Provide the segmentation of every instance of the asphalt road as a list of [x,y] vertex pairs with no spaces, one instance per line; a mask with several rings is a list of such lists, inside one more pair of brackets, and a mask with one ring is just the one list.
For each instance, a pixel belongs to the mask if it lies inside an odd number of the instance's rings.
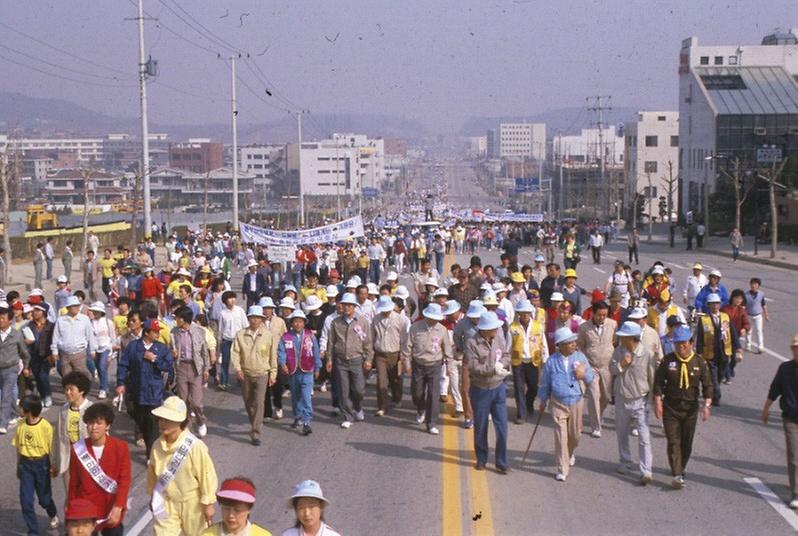
[[[565,484],[554,481],[553,438],[549,416],[545,417],[526,463],[520,461],[533,424],[509,425],[510,474],[503,476],[493,471],[492,455],[486,472],[473,471],[472,433],[444,413],[440,436],[430,436],[415,422],[406,379],[405,398],[400,408],[383,418],[372,417],[376,407],[373,379],[367,386],[366,421],[344,431],[330,415],[330,393],[315,393],[314,433],[307,438],[290,429],[290,402],[286,399],[286,418],[266,423],[260,448],[249,445],[247,421],[238,389],[228,393],[205,391],[210,430],[206,439],[220,478],[244,473],[255,481],[259,498],[252,518],[277,534],[293,524],[293,515],[285,503],[293,485],[309,477],[318,480],[333,504],[326,513],[327,521],[344,535],[386,534],[407,535],[503,534],[789,534],[798,530],[798,516],[789,511],[783,515],[744,479],[758,478],[778,503],[788,499],[784,441],[778,409],[772,412],[771,424],[765,426],[758,420],[769,383],[778,364],[789,355],[789,339],[796,329],[795,271],[738,263],[720,257],[644,244],[641,249],[641,269],[660,259],[673,268],[679,290],[693,261],[722,270],[728,288],[744,287],[754,273],[763,279],[772,319],[764,328],[770,353],[745,356],[733,385],[724,387],[722,405],[714,409],[709,422],[699,424],[685,490],[672,491],[661,427],[653,426],[654,484],[642,489],[634,477],[615,474],[618,459],[612,406],[607,411],[604,437],[596,439],[583,435],[576,453],[577,463]],[[24,534],[14,475],[15,455],[7,436],[0,438],[0,460],[6,485],[0,490],[0,534]],[[135,479],[131,507],[126,523],[130,534],[150,534],[143,487],[143,449],[132,446]],[[610,244],[602,266],[584,262],[579,267],[579,284],[589,290],[607,280],[613,258],[625,254],[625,245]],[[478,197],[481,192],[466,181],[467,168],[450,169],[450,184]],[[113,433],[131,440],[128,416],[120,414]],[[63,502],[63,485],[58,481],[53,483],[58,504]],[[496,262],[499,253],[480,251],[485,262]],[[521,251],[521,262],[531,262],[531,250]],[[515,400],[509,400],[510,416],[514,416]],[[50,408],[45,415],[53,419],[56,410]],[[450,259],[464,264],[465,256]]]

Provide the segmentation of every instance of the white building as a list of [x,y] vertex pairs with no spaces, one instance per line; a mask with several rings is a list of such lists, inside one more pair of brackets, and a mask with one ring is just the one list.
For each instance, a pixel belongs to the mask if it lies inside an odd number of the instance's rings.
[[622,164],[624,160],[624,137],[617,134],[615,127],[602,128],[601,136],[598,128],[582,129],[580,135],[574,136],[558,136],[552,139],[554,159],[561,159],[567,165],[574,167],[595,165],[601,160],[602,146],[605,157],[605,166],[616,166]]
[[264,190],[267,195],[271,195],[275,181],[285,175],[285,162],[286,145],[251,145],[239,149],[239,158],[242,171],[255,177],[255,189],[260,192]]
[[61,169],[47,175],[47,189],[46,194],[54,205],[84,205],[84,172],[89,175],[88,192],[91,204],[108,204],[126,201],[129,197],[132,185],[125,174],[100,171],[92,171],[88,172],[78,169]]
[[[227,167],[218,168],[206,173],[195,173],[167,167],[163,167],[153,171],[150,175],[150,187],[152,196],[158,199],[158,207],[168,209],[187,206],[203,206],[207,200],[208,205],[215,205],[227,209],[233,205],[233,192],[232,169]],[[255,176],[239,171],[238,178],[238,188],[239,206],[245,206],[258,201],[254,187]]]
[[[544,160],[546,147],[546,126],[542,123],[502,123],[499,129],[499,157],[504,158],[531,158],[537,160]],[[487,139],[486,141],[486,152],[487,150]]]
[[93,161],[99,164],[104,160],[104,150],[105,138],[14,138],[12,137],[8,139],[8,147],[9,151],[18,151],[25,152],[29,151],[43,153],[47,151],[53,151],[69,153],[75,153],[77,162],[83,164],[87,164]]
[[487,156],[487,136],[475,136],[468,139],[468,156],[478,158],[483,158]]
[[381,189],[385,178],[384,140],[380,139],[371,139],[364,135],[346,134],[333,134],[332,139],[301,143],[301,150],[297,143],[288,145],[288,172],[300,171],[303,194],[313,196],[355,196],[360,194],[363,188]]
[[728,159],[738,157],[748,166],[756,166],[756,150],[763,145],[778,144],[790,158],[785,173],[795,178],[794,160],[798,157],[798,60],[798,29],[793,29],[788,33],[766,36],[760,45],[739,45],[699,46],[697,36],[683,40],[679,61],[679,159],[682,184],[680,188],[680,213],[703,212],[704,181],[711,193],[715,188],[718,167],[728,165]]
[[[624,198],[625,206],[630,207],[636,192],[652,199],[653,214],[658,215],[659,196],[665,196],[666,204],[669,193],[669,180],[671,184],[671,210],[675,211],[678,199],[678,179],[679,113],[672,111],[643,111],[638,113],[637,121],[625,124],[624,132],[625,142],[625,193]],[[651,185],[649,190],[649,178]]]

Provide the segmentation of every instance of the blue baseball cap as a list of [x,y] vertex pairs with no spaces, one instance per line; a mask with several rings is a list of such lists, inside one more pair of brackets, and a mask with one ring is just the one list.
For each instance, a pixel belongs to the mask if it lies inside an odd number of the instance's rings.
[[692,338],[692,334],[690,328],[683,325],[678,327],[674,330],[672,338],[673,342],[689,342]]

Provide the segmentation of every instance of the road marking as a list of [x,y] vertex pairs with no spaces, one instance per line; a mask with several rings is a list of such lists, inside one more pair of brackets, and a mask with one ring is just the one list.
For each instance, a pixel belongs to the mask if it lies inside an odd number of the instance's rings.
[[784,362],[790,361],[791,359],[786,357],[767,348],[762,348],[763,352]]
[[[477,471],[472,467],[476,464],[476,454],[472,447],[470,450],[472,464],[469,471],[470,481],[471,515],[473,523],[471,533],[480,536],[494,534],[494,529],[489,489],[487,479],[487,470]],[[469,445],[473,445],[473,439],[474,429],[466,430],[465,439]]]
[[460,473],[461,469],[460,462],[460,456],[461,448],[459,442],[459,432],[456,420],[451,417],[447,407],[443,418],[442,431],[443,452],[442,461],[442,532],[444,536],[452,534],[462,534],[462,523],[463,515],[462,511],[461,484]]
[[769,488],[758,478],[754,477],[747,477],[743,480],[748,484],[771,506],[791,525],[794,530],[798,531],[798,515],[793,511]]
[[668,264],[679,269],[685,269],[687,268],[671,261],[669,261]]
[[152,519],[152,513],[148,510],[143,514],[131,528],[126,531],[126,536],[138,536],[148,525]]
[[604,270],[596,267],[593,267],[594,270],[600,273],[604,274],[608,273]]

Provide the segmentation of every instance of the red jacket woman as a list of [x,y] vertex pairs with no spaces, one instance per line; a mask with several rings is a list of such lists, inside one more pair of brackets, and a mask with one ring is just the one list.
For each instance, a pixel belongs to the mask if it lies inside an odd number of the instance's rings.
[[[96,531],[105,534],[122,534],[122,523],[127,505],[128,495],[131,482],[131,462],[127,442],[106,434],[115,414],[108,404],[95,404],[85,411],[84,421],[87,425],[89,437],[74,444],[70,454],[70,474],[67,504],[77,498],[88,499],[96,506],[99,519],[107,521],[97,526]],[[108,479],[93,478],[86,467],[97,464]],[[108,490],[115,488],[113,494]]]
[[736,289],[730,295],[729,304],[721,309],[729,315],[730,321],[742,338],[745,334],[750,332],[751,326],[749,317],[745,305],[745,297],[743,291]]

